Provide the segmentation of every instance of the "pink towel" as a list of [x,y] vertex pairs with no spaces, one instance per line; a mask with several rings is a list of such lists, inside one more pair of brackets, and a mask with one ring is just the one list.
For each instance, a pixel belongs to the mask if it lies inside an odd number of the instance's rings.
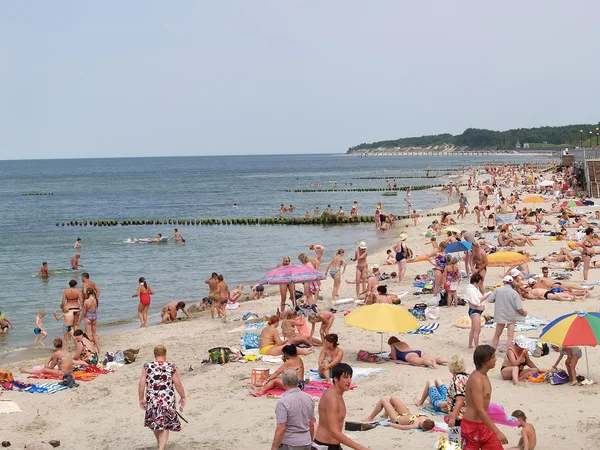
[[[313,397],[317,398],[321,398],[323,394],[332,384],[324,382],[316,381],[312,381],[305,385],[304,392]],[[266,392],[250,392],[255,397],[269,396],[279,398],[286,390],[279,388],[274,388]],[[351,384],[350,388],[351,390],[356,388],[357,385]]]

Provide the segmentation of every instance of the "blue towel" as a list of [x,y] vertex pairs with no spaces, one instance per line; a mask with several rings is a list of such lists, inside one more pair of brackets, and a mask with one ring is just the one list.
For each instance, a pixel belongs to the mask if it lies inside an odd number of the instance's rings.
[[427,335],[432,334],[435,330],[439,328],[440,324],[438,323],[433,323],[426,325],[422,325],[416,330],[410,331],[405,334],[411,334],[416,335],[414,334]]

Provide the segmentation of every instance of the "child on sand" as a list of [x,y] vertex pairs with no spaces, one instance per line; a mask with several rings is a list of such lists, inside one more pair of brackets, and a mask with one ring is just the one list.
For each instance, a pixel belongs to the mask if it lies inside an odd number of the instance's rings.
[[72,336],[74,329],[74,310],[69,310],[66,305],[62,308],[62,313],[59,317],[56,313],[56,311],[53,311],[54,316],[57,321],[63,319],[64,321],[63,329],[64,335],[64,341],[68,346],[72,340]]
[[552,369],[556,369],[558,365],[564,356],[566,356],[565,365],[569,376],[569,380],[572,386],[578,385],[576,367],[579,360],[582,356],[582,352],[581,348],[572,346],[570,347],[559,347],[555,345],[552,345],[553,350],[559,353],[559,356],[555,363],[552,367]]
[[518,446],[508,448],[507,450],[534,450],[537,444],[536,433],[535,429],[532,424],[528,424],[526,416],[523,411],[519,410],[515,410],[511,415],[519,420],[519,428],[522,428],[521,433],[521,437],[519,441]]
[[34,329],[34,334],[36,335],[34,344],[34,348],[38,348],[38,345],[45,346],[43,342],[47,336],[47,332],[43,328],[42,319],[46,316],[46,312],[44,310],[40,310],[36,317],[36,326]]
[[417,210],[413,210],[411,217],[413,220],[414,225],[416,228],[417,224],[417,221],[420,216],[419,215],[416,211]]

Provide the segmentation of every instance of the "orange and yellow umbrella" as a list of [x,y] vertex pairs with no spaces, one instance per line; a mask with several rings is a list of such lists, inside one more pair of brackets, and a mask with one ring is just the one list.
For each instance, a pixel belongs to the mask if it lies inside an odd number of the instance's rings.
[[531,195],[533,196],[529,196],[523,199],[522,203],[546,203],[546,200],[542,197],[538,195]]

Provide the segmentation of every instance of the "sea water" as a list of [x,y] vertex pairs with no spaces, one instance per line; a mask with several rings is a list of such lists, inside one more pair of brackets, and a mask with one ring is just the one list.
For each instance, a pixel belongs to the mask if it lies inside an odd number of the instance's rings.
[[[386,187],[386,179],[359,179],[363,177],[375,177],[414,176],[418,178],[396,178],[398,186],[439,184],[448,181],[441,170],[439,179],[423,179],[426,168],[435,176],[435,169],[471,165],[490,161],[490,156],[394,157],[351,157],[343,155],[278,155],[274,156],[246,156],[0,161],[0,231],[0,310],[16,327],[6,335],[0,335],[0,348],[2,352],[33,343],[36,313],[40,308],[48,311],[43,324],[51,337],[61,336],[61,324],[52,317],[52,310],[59,310],[62,293],[72,278],[81,283],[79,273],[68,270],[77,238],[82,238],[81,263],[101,289],[98,316],[100,329],[116,323],[136,324],[138,299],[131,298],[142,275],[155,291],[150,312],[155,315],[168,301],[200,299],[208,293],[204,282],[213,271],[223,273],[231,288],[240,283],[255,282],[288,255],[297,263],[297,254],[309,251],[309,244],[320,243],[327,247],[322,263],[327,264],[338,248],[345,248],[349,257],[362,239],[373,247],[385,242],[386,234],[375,231],[373,223],[338,226],[286,226],[272,225],[200,226],[154,225],[121,227],[56,227],[57,222],[133,219],[174,219],[278,217],[280,203],[297,207],[285,217],[301,217],[319,207],[323,212],[329,203],[336,212],[341,205],[348,214],[353,202],[358,201],[359,215],[373,215],[377,201],[382,201],[386,211],[396,214],[406,214],[405,192],[399,192],[397,197],[384,197],[381,192],[340,192],[312,193],[292,192],[296,189],[316,189],[319,182],[326,188],[337,184],[337,189]],[[422,211],[447,201],[440,192],[417,190],[411,194],[412,208]],[[133,238],[155,237],[159,233],[170,236],[176,226],[188,243],[184,246],[173,241],[164,244],[135,244]],[[48,261],[52,273],[48,281],[33,277],[44,261]],[[493,156],[497,162],[525,162],[529,158],[517,156]],[[53,195],[22,195],[33,192]]]

